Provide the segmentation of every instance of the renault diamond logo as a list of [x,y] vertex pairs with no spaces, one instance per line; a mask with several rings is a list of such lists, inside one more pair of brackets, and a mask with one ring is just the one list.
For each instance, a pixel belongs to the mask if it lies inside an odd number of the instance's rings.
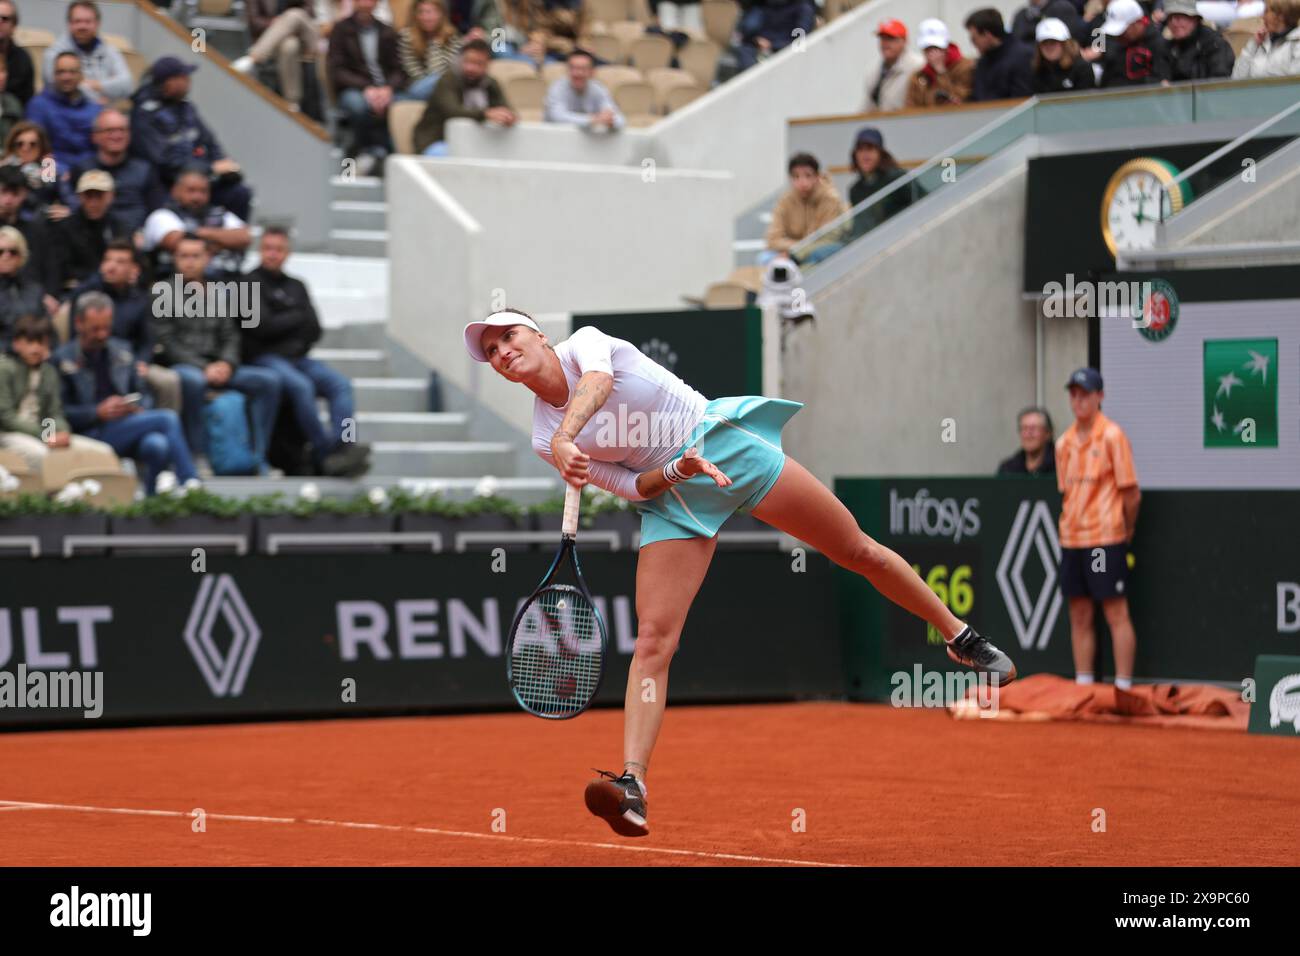
[[[1060,548],[1054,521],[1046,503],[1022,501],[1019,507],[996,570],[996,579],[1021,647],[1026,650],[1036,646],[1039,651],[1046,648],[1063,600],[1056,584],[1060,555]],[[1031,552],[1036,554],[1045,572],[1045,578],[1036,596],[1031,600],[1025,586],[1023,571]]]
[[[260,631],[232,576],[227,573],[214,576],[204,575],[184,631],[184,639],[213,695],[238,697],[242,692],[260,637]],[[228,652],[224,658],[211,637],[218,614],[223,617],[233,636]]]

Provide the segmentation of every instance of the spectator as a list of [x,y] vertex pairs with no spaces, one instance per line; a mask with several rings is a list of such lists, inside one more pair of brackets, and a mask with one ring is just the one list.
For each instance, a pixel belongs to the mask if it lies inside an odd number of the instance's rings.
[[1092,66],[1082,55],[1078,44],[1071,35],[1064,22],[1053,17],[1039,20],[1035,36],[1038,47],[1032,63],[1031,86],[1033,94],[1044,94],[1090,90],[1095,86],[1095,72]]
[[1127,547],[1133,537],[1141,498],[1129,443],[1122,429],[1100,411],[1104,396],[1102,376],[1095,369],[1083,368],[1072,374],[1067,385],[1075,421],[1056,444],[1057,481],[1063,497],[1060,519],[1060,581],[1062,594],[1068,599],[1076,679],[1079,684],[1092,684],[1096,648],[1093,601],[1100,600],[1112,637],[1116,672],[1115,687],[1126,690],[1131,686],[1137,646],[1127,603],[1128,578]]
[[425,101],[429,98],[440,77],[455,65],[463,42],[448,17],[444,0],[416,0],[411,13],[411,22],[399,33],[399,57],[410,84],[399,94],[398,99]]
[[12,0],[0,0],[0,56],[4,60],[8,77],[7,88],[25,105],[33,97],[35,89],[35,72],[33,63],[27,51],[18,45],[14,39],[14,33],[19,21],[17,6]]
[[741,16],[737,26],[740,36],[740,43],[736,50],[738,71],[743,71],[793,43],[797,37],[806,37],[815,28],[816,6],[809,0],[757,0]]
[[1268,0],[1264,14],[1264,25],[1246,45],[1237,60],[1232,73],[1233,78],[1251,78],[1300,75],[1300,0]]
[[155,397],[155,406],[180,411],[180,376],[172,370],[153,363],[155,343],[150,315],[152,300],[140,284],[141,269],[132,243],[125,239],[113,239],[108,242],[97,272],[89,276],[69,297],[74,304],[86,292],[102,292],[113,302],[112,337],[127,344],[135,356],[137,375],[143,379]]
[[956,44],[952,43],[946,25],[938,19],[927,19],[920,24],[917,44],[926,59],[926,65],[913,75],[908,87],[907,104],[909,108],[957,105],[967,102],[970,98],[973,85],[975,64],[962,56]]
[[594,56],[584,50],[574,50],[567,58],[567,76],[558,78],[551,84],[545,99],[544,119],[549,122],[570,124],[595,131],[620,130],[625,126],[625,119],[607,89],[592,76],[594,71]]
[[277,71],[280,93],[293,112],[301,111],[303,95],[303,55],[316,55],[320,41],[320,35],[312,15],[307,9],[307,0],[247,0],[246,12],[251,37],[254,41],[248,52],[231,63],[232,68],[241,73],[253,74],[259,65],[274,61]]
[[1112,0],[1101,29],[1106,38],[1103,51],[1097,55],[1091,48],[1084,54],[1099,61],[1102,71],[1098,85],[1103,88],[1125,87],[1164,82],[1170,78],[1170,60],[1168,46],[1158,26],[1145,16],[1137,0]]
[[[319,472],[331,476],[357,477],[368,471],[369,446],[357,443],[348,428],[355,429],[353,388],[348,378],[307,354],[321,335],[321,327],[309,293],[304,283],[282,271],[291,251],[288,233],[282,228],[266,227],[261,239],[261,263],[246,276],[257,288],[260,305],[259,322],[242,330],[242,354],[249,365],[274,373],[293,412],[297,424],[311,445],[313,460]],[[318,416],[317,396],[328,401],[331,426],[327,433]]]
[[486,73],[491,53],[488,44],[480,39],[471,39],[462,47],[458,66],[443,75],[432,92],[413,134],[415,152],[431,156],[446,155],[445,124],[447,120],[460,117],[469,118],[479,122],[489,121],[507,127],[514,125],[518,117],[508,106],[498,83]]
[[29,207],[25,205],[27,194],[27,180],[17,167],[10,165],[0,165],[0,224],[14,227],[24,239],[21,255],[22,278],[31,281],[45,293],[45,311],[51,315],[58,307],[58,299],[52,293],[58,289],[54,279],[56,259],[50,234],[50,226],[43,206]]
[[531,38],[545,49],[545,60],[559,61],[564,60],[578,47],[578,38],[584,34],[586,22],[583,0],[541,0],[537,4],[539,11],[539,30]]
[[354,0],[354,14],[337,23],[330,35],[329,52],[329,70],[340,108],[347,116],[353,139],[348,155],[357,158],[357,172],[361,175],[369,175],[382,167],[381,159],[392,149],[386,119],[388,109],[396,93],[405,87],[407,80],[399,59],[397,34],[392,28],[374,17],[375,0]]
[[905,108],[908,84],[914,74],[925,66],[925,58],[920,52],[907,48],[907,28],[900,20],[892,19],[881,23],[877,30],[882,61],[878,74],[869,83],[863,112],[900,110]]
[[1194,0],[1166,0],[1165,9],[1170,55],[1170,79],[1174,81],[1206,79],[1231,76],[1235,57],[1230,44],[1219,32],[1203,23]]
[[699,0],[662,0],[654,5],[654,15],[661,29],[667,33],[679,31],[689,34],[704,35],[706,31],[704,26],[701,5]]
[[133,233],[142,228],[149,213],[163,205],[168,197],[153,166],[142,157],[130,155],[130,128],[126,117],[116,109],[106,108],[96,117],[92,133],[92,140],[96,148],[94,156],[71,166],[67,180],[68,206],[75,208],[78,202],[74,190],[82,175],[92,170],[101,170],[112,176],[115,185],[114,212]]
[[1034,49],[1006,32],[1001,14],[994,8],[983,8],[970,13],[965,23],[972,44],[981,54],[975,68],[971,101],[984,101],[1031,96],[1030,77]]
[[[44,128],[29,120],[21,120],[12,126],[4,145],[4,156],[0,163],[17,166],[25,176],[28,190],[26,204],[31,209],[50,203],[58,203],[60,199],[59,186],[61,178]],[[66,210],[56,210],[55,218],[62,214],[66,214]]]
[[1086,45],[1092,40],[1088,25],[1082,18],[1079,7],[1070,0],[1029,0],[1028,4],[1014,15],[1010,32],[1021,42],[1030,46],[1037,42],[1037,28],[1044,20],[1053,18],[1062,21],[1072,38],[1080,45]]
[[71,52],[79,58],[83,78],[79,88],[83,96],[102,105],[131,96],[134,82],[124,57],[118,49],[98,36],[101,23],[98,7],[90,0],[74,0],[66,9],[67,31],[53,42],[45,52],[44,69],[46,76],[54,76],[57,56]]
[[91,135],[94,120],[103,107],[97,102],[81,92],[82,72],[80,59],[77,54],[64,52],[55,58],[52,84],[47,84],[27,105],[27,117],[44,128],[49,136],[58,171],[62,173],[72,165],[93,155]]
[[[855,209],[873,195],[906,175],[892,155],[885,149],[882,135],[878,129],[867,127],[858,131],[851,157],[851,164],[859,176],[849,190],[849,205]],[[910,205],[912,197],[911,188],[901,186],[882,201],[854,214],[852,240],[875,228],[887,219]]]
[[202,414],[206,394],[210,389],[233,388],[247,396],[253,428],[253,453],[264,472],[266,450],[280,402],[280,384],[276,376],[265,369],[240,365],[240,331],[235,319],[222,308],[212,309],[207,306],[220,297],[210,294],[206,273],[209,257],[207,241],[189,234],[174,245],[175,266],[189,295],[202,290],[204,307],[196,311],[173,299],[170,307],[160,308],[156,299],[152,310],[158,360],[181,375],[183,427],[190,447],[199,455],[205,455],[207,446]]
[[213,200],[245,221],[249,220],[252,192],[243,181],[239,164],[225,154],[216,137],[203,121],[196,108],[188,99],[191,83],[190,75],[197,67],[184,64],[177,58],[168,56],[155,61],[141,86],[132,97],[134,104],[131,115],[130,146],[132,153],[148,162],[155,168],[164,187],[170,188],[182,169],[196,165],[204,168],[213,179],[211,188]]
[[211,202],[207,175],[201,167],[193,167],[183,171],[176,179],[170,200],[149,215],[143,227],[142,248],[154,256],[155,271],[159,275],[172,275],[175,271],[173,258],[176,247],[185,236],[192,235],[204,240],[213,247],[214,253],[205,263],[209,270],[208,278],[221,279],[241,273],[244,253],[251,243],[251,233],[246,223],[232,212]]
[[126,344],[111,337],[113,306],[106,296],[92,292],[77,300],[73,307],[76,337],[55,352],[53,361],[62,378],[62,403],[74,431],[108,443],[118,455],[136,458],[147,494],[154,494],[158,474],[170,465],[181,483],[190,483],[198,476],[175,411],[149,408],[153,399],[143,389],[131,350]]
[[[764,266],[779,255],[793,256],[792,249],[810,235],[844,214],[849,209],[837,193],[829,178],[821,173],[818,159],[807,153],[798,153],[789,160],[788,169],[791,188],[777,203],[765,239],[767,248],[758,255],[758,265]],[[841,248],[850,228],[847,222],[820,237],[812,247],[804,251],[798,259],[799,264],[815,264]]]
[[8,352],[16,323],[25,315],[45,315],[42,285],[22,273],[28,254],[27,243],[21,232],[12,226],[0,226],[0,353]]
[[8,91],[8,78],[7,67],[4,60],[0,58],[0,143],[5,142],[15,124],[24,118],[24,108],[22,103],[13,93]]
[[77,210],[53,226],[52,234],[56,264],[56,287],[59,295],[81,283],[97,270],[109,241],[120,239],[131,240],[131,229],[114,213],[114,182],[111,175],[101,170],[92,170],[80,175],[76,188],[80,202]]
[[0,355],[0,447],[16,452],[25,459],[30,469],[39,473],[45,457],[51,449],[69,448],[112,452],[108,445],[89,437],[71,434],[71,427],[65,417],[60,396],[60,379],[57,371],[49,362],[53,329],[50,320],[44,316],[25,315],[15,324],[12,345],[14,356]]
[[1020,450],[1000,463],[996,473],[1000,476],[1025,474],[1034,476],[1055,475],[1056,471],[1054,430],[1049,413],[1041,407],[1029,407],[1021,411],[1017,418],[1020,446]]

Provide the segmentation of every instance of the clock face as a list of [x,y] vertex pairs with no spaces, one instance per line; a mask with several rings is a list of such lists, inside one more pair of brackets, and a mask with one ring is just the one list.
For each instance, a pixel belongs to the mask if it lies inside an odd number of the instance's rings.
[[[1116,250],[1121,251],[1150,249],[1154,247],[1157,235],[1157,222],[1170,217],[1172,210],[1169,195],[1162,190],[1162,183],[1153,172],[1138,170],[1129,173],[1115,182],[1113,193],[1103,211],[1104,219]],[[1163,200],[1163,210],[1159,209]]]

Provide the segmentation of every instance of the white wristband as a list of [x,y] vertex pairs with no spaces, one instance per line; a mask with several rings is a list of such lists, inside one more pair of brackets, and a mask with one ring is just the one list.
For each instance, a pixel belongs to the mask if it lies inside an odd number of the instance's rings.
[[677,467],[678,463],[681,459],[679,458],[666,464],[663,469],[663,475],[669,482],[675,484],[685,480],[687,476],[683,475]]

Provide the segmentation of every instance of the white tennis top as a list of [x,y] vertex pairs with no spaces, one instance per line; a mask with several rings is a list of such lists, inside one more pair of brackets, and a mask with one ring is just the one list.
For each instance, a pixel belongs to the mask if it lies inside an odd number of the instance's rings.
[[[642,353],[635,345],[589,326],[579,329],[555,348],[571,392],[583,374],[598,370],[613,375],[613,388],[604,405],[574,437],[579,449],[590,456],[589,472],[591,483],[628,500],[645,500],[636,490],[636,478],[640,472],[661,468],[676,455],[702,417],[709,400],[678,377]],[[554,465],[549,443],[568,409],[568,401],[559,408],[538,397],[535,401],[532,442],[537,455]]]

